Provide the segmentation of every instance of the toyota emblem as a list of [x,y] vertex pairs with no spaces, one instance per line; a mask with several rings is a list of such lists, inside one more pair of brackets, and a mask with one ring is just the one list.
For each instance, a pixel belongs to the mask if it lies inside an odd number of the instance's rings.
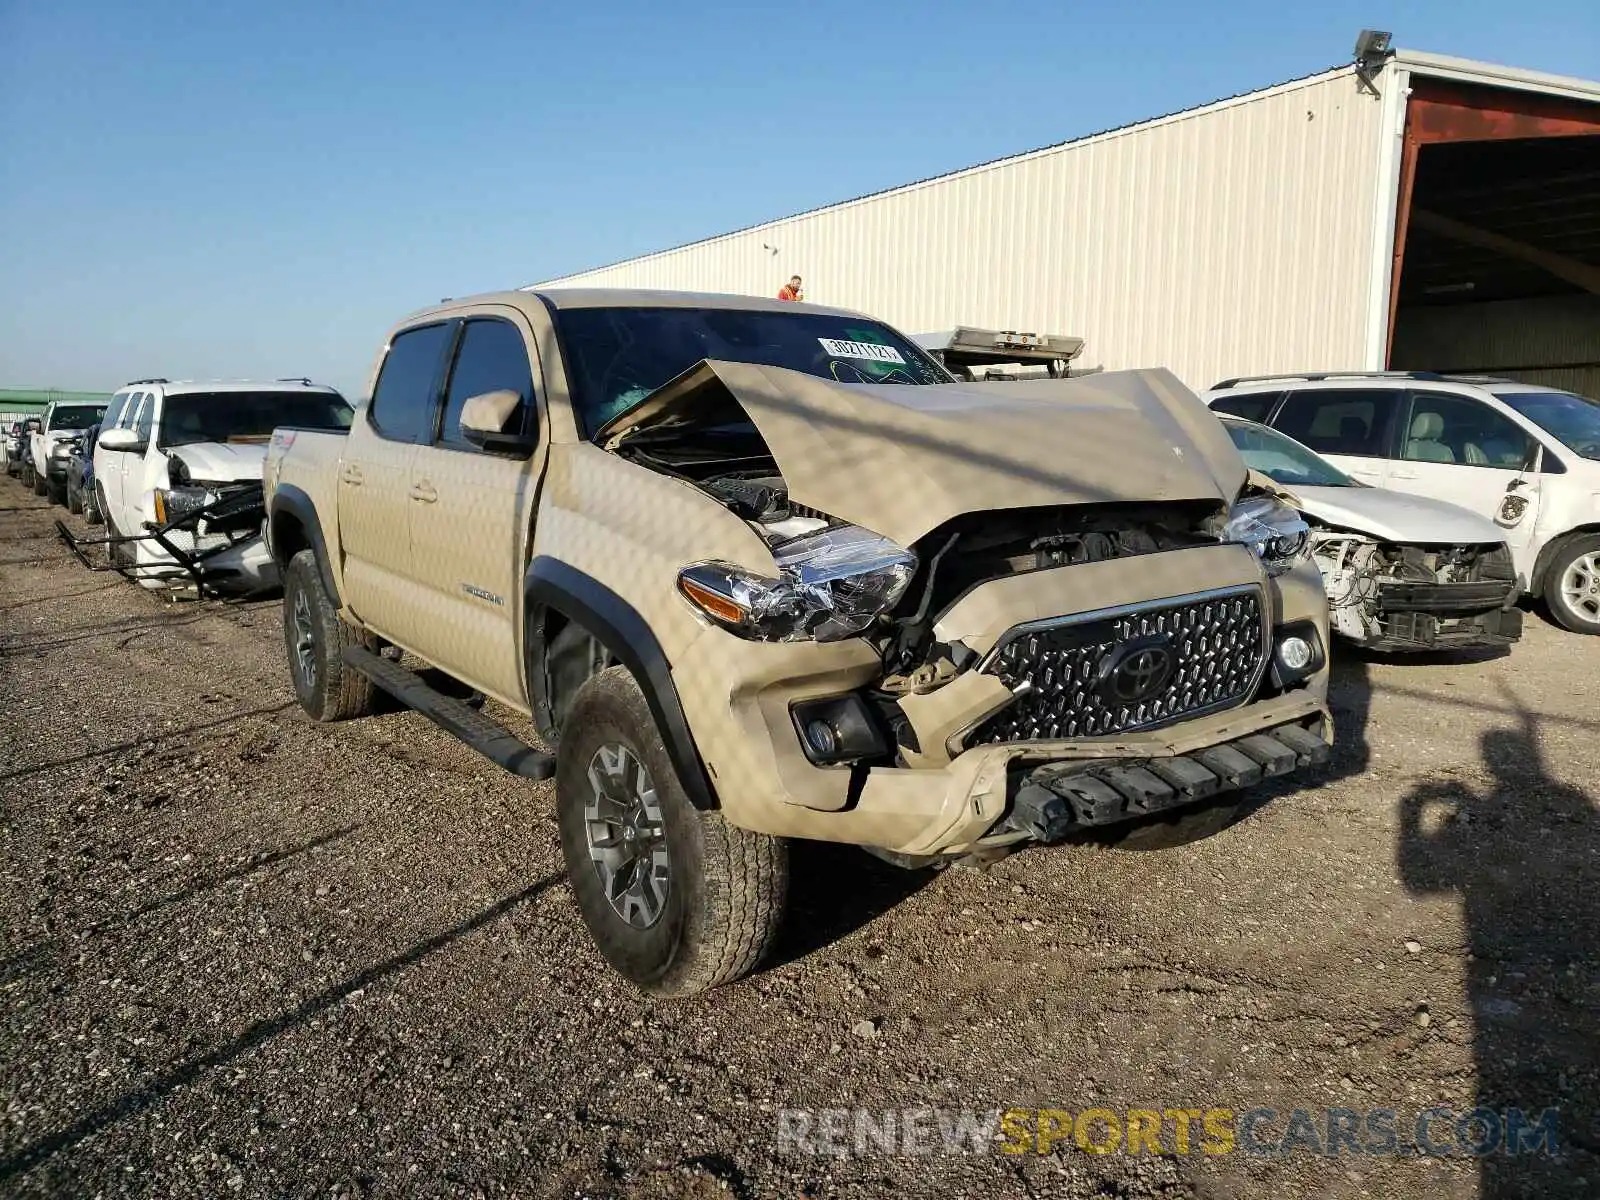
[[1170,641],[1164,637],[1157,636],[1135,640],[1126,644],[1105,659],[1100,672],[1100,689],[1103,699],[1110,705],[1132,705],[1148,700],[1160,693],[1170,681],[1176,668],[1176,661]]

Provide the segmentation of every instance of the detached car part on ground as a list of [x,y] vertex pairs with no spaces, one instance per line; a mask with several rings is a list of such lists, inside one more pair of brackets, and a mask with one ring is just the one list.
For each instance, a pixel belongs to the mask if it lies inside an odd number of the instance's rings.
[[[691,993],[747,973],[769,947],[784,908],[788,837],[855,843],[910,867],[1108,830],[1132,847],[1181,841],[1225,825],[1247,786],[1324,760],[1332,734],[1326,703],[1327,604],[1298,513],[1251,487],[1237,450],[1197,398],[1164,370],[1002,384],[960,384],[901,334],[858,314],[774,301],[597,290],[505,293],[455,302],[414,316],[393,331],[349,436],[281,431],[265,463],[269,538],[285,574],[285,637],[295,691],[311,716],[326,721],[371,712],[375,686],[399,696],[516,774],[554,778],[561,837],[576,901],[606,960],[644,990]],[[532,718],[554,755],[536,749],[395,661],[401,649]]]
[[[94,571],[113,571],[144,585],[169,589],[192,589],[195,596],[212,597],[246,594],[277,583],[275,570],[264,578],[259,570],[245,577],[238,564],[253,552],[264,556],[261,531],[265,510],[260,480],[218,484],[181,484],[158,492],[154,520],[145,522],[139,533],[79,537],[62,521],[56,521],[58,534],[83,565]],[[84,510],[90,524],[102,523],[97,504],[91,500]],[[101,546],[106,550],[106,561],[95,561],[87,551]],[[172,456],[177,469],[184,470],[182,455]]]
[[1391,652],[1505,646],[1520,638],[1522,615],[1516,604],[1519,593],[1512,557],[1501,530],[1491,521],[1456,505],[1358,483],[1313,451],[1281,433],[1251,421],[1223,415],[1221,421],[1249,467],[1273,480],[1309,522],[1312,555],[1322,570],[1334,632],[1368,648]]

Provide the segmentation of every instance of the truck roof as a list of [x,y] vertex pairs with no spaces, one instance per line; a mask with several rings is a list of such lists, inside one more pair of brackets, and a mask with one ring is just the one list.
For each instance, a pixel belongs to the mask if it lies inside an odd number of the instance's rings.
[[452,298],[418,311],[406,319],[408,323],[422,316],[447,313],[468,305],[497,304],[524,309],[541,302],[558,309],[607,308],[710,308],[751,311],[800,311],[848,316],[866,316],[853,310],[756,296],[643,289],[603,288],[540,288],[492,292]]

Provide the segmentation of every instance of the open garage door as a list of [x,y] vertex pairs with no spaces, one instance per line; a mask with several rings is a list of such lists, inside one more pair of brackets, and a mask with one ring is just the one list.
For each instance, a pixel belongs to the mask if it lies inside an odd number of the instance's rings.
[[1489,373],[1554,386],[1600,398],[1600,105],[1490,87],[1414,78],[1407,111],[1390,301],[1389,366],[1398,369]]

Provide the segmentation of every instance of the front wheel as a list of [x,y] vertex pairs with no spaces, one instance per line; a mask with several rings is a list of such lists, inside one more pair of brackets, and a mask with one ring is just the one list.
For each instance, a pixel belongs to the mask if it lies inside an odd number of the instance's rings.
[[318,722],[331,722],[367,715],[374,711],[375,689],[371,682],[345,664],[341,655],[347,646],[364,644],[360,634],[340,619],[325,584],[314,550],[306,549],[293,556],[283,577],[283,618],[286,649],[295,693],[305,711]]
[[556,776],[558,825],[569,877],[579,910],[601,953],[613,968],[645,992],[664,997],[691,995],[734,980],[753,969],[769,949],[779,927],[787,895],[788,845],[781,839],[732,827],[717,812],[697,810],[686,796],[640,688],[626,668],[613,666],[583,683],[565,720]]
[[1564,546],[1550,565],[1544,590],[1546,601],[1554,618],[1569,631],[1588,634],[1600,634],[1600,535],[1584,535],[1572,539]]

